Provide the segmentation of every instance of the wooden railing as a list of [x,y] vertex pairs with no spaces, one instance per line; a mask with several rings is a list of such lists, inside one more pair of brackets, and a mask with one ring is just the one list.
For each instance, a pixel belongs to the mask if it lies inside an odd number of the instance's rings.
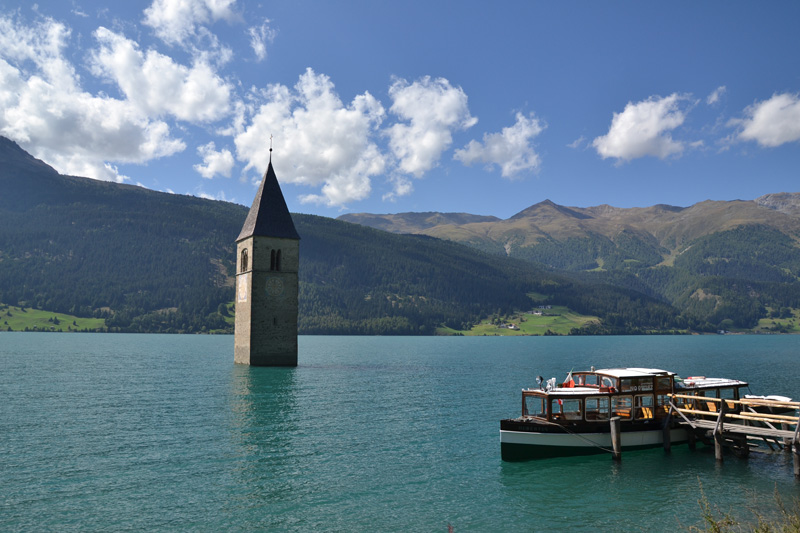
[[[800,418],[796,416],[781,415],[769,413],[761,413],[755,412],[754,407],[772,407],[796,409],[800,409],[800,402],[767,400],[763,399],[748,399],[736,400],[681,394],[670,394],[672,407],[680,413],[717,418],[722,414],[724,418],[763,422],[768,424],[775,423],[798,425]],[[703,410],[681,407],[676,404],[675,399],[691,400],[694,404],[705,404],[709,409]],[[749,411],[742,410],[737,413],[729,412],[739,405],[744,409],[749,409]]]

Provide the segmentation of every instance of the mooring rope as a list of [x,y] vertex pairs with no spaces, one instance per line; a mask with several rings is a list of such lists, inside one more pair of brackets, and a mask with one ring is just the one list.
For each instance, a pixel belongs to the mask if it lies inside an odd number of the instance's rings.
[[603,451],[613,454],[614,452],[613,450],[605,448],[578,433],[571,431],[566,427],[560,424],[548,421],[542,420],[537,420],[536,423],[548,425],[552,425],[558,427],[562,429],[567,433],[579,438]]

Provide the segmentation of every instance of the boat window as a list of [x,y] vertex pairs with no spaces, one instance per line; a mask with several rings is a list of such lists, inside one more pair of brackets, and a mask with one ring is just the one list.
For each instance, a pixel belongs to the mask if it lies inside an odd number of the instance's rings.
[[611,398],[612,416],[618,416],[629,420],[631,416],[632,396],[616,396]]
[[634,419],[651,419],[654,417],[653,408],[653,403],[654,399],[652,395],[636,395],[634,398]]
[[669,412],[670,404],[670,399],[669,395],[663,394],[656,395],[657,416],[661,416],[665,415]]
[[[736,389],[732,387],[727,387],[718,389],[718,398],[726,400],[736,400]],[[726,406],[729,410],[735,408],[736,404],[728,402]]]
[[590,421],[597,420],[609,420],[609,397],[603,397],[601,398],[586,398],[585,403],[586,409],[585,407],[586,420]]
[[613,378],[607,376],[603,376],[602,379],[602,386],[607,387],[616,387],[616,380]]
[[582,420],[583,416],[582,409],[582,399],[577,399],[562,398],[552,400],[552,420],[571,421],[577,421]]
[[[699,399],[684,399],[685,405],[687,407],[690,409],[699,410],[706,410],[705,407],[707,402],[701,399],[706,397],[706,391],[702,390],[697,390],[690,394]],[[710,396],[714,396],[713,392]]]
[[651,391],[653,390],[653,385],[652,378],[648,377],[646,378],[624,378],[620,380],[620,391],[624,392]]
[[671,391],[672,386],[670,377],[656,377],[656,389],[660,391]]
[[730,387],[726,388],[720,388],[718,391],[718,398],[725,399],[735,399],[735,392],[734,388]]
[[546,418],[545,404],[544,398],[535,396],[524,396],[524,409],[523,416],[535,416],[543,418]]
[[595,387],[599,387],[599,377],[595,374],[578,374],[575,378],[576,385],[588,386]]

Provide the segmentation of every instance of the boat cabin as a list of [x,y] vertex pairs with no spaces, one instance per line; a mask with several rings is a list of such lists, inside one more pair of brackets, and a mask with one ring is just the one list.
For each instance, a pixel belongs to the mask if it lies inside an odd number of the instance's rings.
[[635,368],[617,368],[579,372],[571,372],[566,381],[556,386],[552,379],[547,386],[536,389],[522,389],[522,419],[532,418],[558,424],[578,424],[588,422],[606,422],[613,417],[620,417],[623,421],[646,422],[662,419],[668,415],[670,404],[670,394],[677,393],[698,396],[698,400],[682,399],[679,407],[691,405],[691,409],[716,410],[716,402],[700,400],[705,397],[736,400],[740,398],[740,388],[746,387],[747,383],[735,380],[699,377],[682,379],[672,372],[657,369]]

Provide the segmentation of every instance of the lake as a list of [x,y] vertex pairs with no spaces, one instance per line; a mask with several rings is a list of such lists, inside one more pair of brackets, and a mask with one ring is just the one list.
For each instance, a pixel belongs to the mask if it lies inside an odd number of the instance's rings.
[[771,507],[775,491],[788,500],[800,495],[800,484],[794,481],[790,453],[753,453],[746,461],[727,454],[723,465],[716,465],[712,447],[675,446],[669,456],[660,449],[626,453],[619,464],[606,455],[509,463],[500,460],[499,419],[519,415],[521,388],[535,386],[535,376],[564,378],[570,369],[634,366],[664,368],[681,374],[744,379],[756,394],[780,394],[800,399],[800,336],[515,337],[300,337],[298,368],[253,368],[233,365],[233,336],[5,333],[0,333],[0,530],[107,530],[448,531],[531,531],[671,531],[701,522],[700,486],[713,505],[749,516],[746,507]]

